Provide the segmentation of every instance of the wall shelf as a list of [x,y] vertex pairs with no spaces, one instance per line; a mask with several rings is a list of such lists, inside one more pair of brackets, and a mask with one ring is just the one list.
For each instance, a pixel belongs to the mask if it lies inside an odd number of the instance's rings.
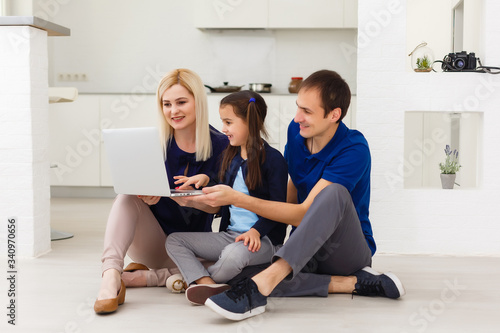
[[456,184],[461,184],[454,189],[462,189],[475,188],[480,185],[481,155],[483,123],[483,112],[478,112],[406,111],[405,115],[404,148],[404,189],[425,188],[441,188],[439,163],[445,160],[444,150],[446,145],[450,145],[452,150],[457,149],[459,153],[459,160],[462,167],[457,174]]

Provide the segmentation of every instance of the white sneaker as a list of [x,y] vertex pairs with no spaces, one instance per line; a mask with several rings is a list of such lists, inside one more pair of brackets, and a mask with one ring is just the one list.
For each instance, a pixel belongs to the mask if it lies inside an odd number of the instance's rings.
[[169,277],[166,281],[166,286],[171,292],[175,293],[179,293],[184,292],[187,288],[187,287],[186,283],[181,274],[174,274]]

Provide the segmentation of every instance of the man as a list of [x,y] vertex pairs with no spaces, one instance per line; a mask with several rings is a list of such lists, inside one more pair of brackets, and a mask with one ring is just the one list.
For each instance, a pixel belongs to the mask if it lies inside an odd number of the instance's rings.
[[368,215],[369,211],[371,158],[369,148],[365,138],[360,132],[348,129],[341,121],[347,112],[351,96],[349,86],[336,72],[323,70],[314,73],[303,82],[298,93],[297,104],[298,108],[294,120],[289,126],[285,157],[288,163],[290,178],[287,191],[287,203],[273,202],[250,197],[221,185],[203,189],[207,196],[200,196],[195,199],[211,206],[234,205],[254,212],[258,215],[296,227],[289,239],[276,253],[270,266],[252,277],[244,279],[229,290],[208,298],[205,304],[216,312],[231,320],[241,320],[264,312],[267,296],[322,295],[326,293],[349,293],[366,296],[382,296],[399,299],[406,292],[399,279],[392,273],[380,274],[371,268],[371,258],[376,248]]

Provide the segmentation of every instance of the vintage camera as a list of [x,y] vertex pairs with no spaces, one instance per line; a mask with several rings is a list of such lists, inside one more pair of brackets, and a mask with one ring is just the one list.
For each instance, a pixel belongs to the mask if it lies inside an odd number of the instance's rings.
[[467,54],[466,50],[461,52],[450,53],[444,57],[442,64],[442,70],[451,72],[458,71],[471,71],[476,69],[477,64],[477,59],[474,52]]

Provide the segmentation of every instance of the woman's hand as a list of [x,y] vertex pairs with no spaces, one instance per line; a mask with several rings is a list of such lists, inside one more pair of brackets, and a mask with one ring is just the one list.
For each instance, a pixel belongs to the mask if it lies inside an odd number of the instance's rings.
[[175,184],[182,184],[182,185],[176,188],[181,190],[190,189],[192,184],[197,189],[198,189],[205,186],[209,183],[210,179],[207,175],[203,174],[199,174],[190,177],[182,176],[175,176],[172,178],[176,179]]
[[248,246],[248,250],[252,252],[255,252],[259,250],[261,246],[260,234],[256,229],[252,228],[250,230],[238,236],[235,240],[235,242],[242,241],[243,241],[245,246],[249,245]]
[[194,196],[176,196],[174,197],[170,197],[170,199],[174,201],[179,205],[185,207],[194,207],[195,203],[190,199]]
[[138,195],[138,198],[142,199],[147,205],[154,205],[158,203],[161,198],[160,196],[150,196]]

